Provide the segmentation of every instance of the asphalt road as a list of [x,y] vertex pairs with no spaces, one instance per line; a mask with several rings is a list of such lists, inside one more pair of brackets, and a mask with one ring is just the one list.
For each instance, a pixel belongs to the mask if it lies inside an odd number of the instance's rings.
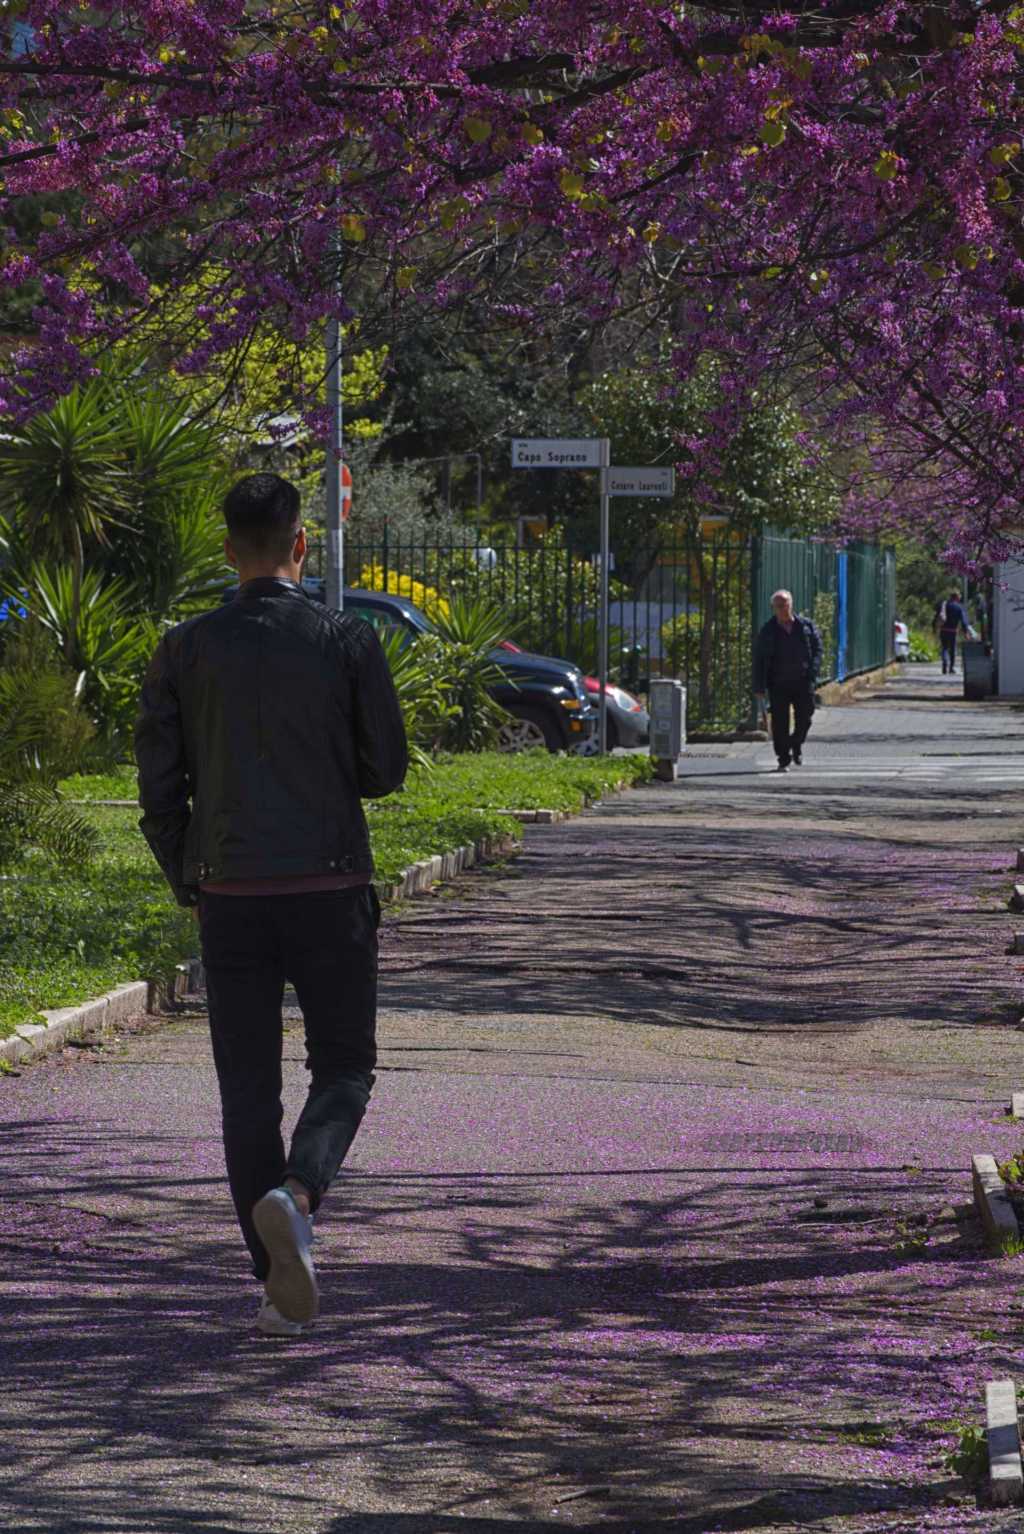
[[[380,1081],[366,1123],[317,1231],[325,1314],[308,1341],[273,1345],[251,1333],[255,1297],[226,1208],[210,1055],[202,1015],[176,1020],[0,1078],[2,1370],[0,1527],[12,1533],[400,1534],[571,1528],[699,1534],[816,1528],[838,1534],[1017,1529],[1020,1514],[979,1510],[942,1466],[955,1418],[979,1421],[984,1379],[1021,1369],[1023,1259],[987,1259],[964,1205],[972,1150],[1012,1150],[1024,1136],[1002,1119],[1010,1090],[1022,1088],[1020,961],[1006,956],[1011,855],[1024,824],[1023,715],[1010,704],[967,704],[930,668],[914,668],[878,695],[818,714],[802,770],[776,777],[767,746],[693,747],[680,780],[619,796],[564,826],[527,828],[523,855],[407,905],[385,928]],[[286,1036],[289,1113],[302,1100],[302,1039],[294,1016]]]

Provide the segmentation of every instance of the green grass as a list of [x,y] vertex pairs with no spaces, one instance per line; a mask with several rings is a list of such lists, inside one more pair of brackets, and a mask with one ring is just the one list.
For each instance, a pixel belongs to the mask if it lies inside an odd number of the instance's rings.
[[11,1032],[18,1023],[35,1019],[39,1010],[75,1004],[132,979],[167,977],[178,961],[196,951],[196,929],[190,915],[175,904],[137,828],[137,810],[95,807],[83,812],[99,833],[99,850],[85,870],[74,874],[62,871],[37,852],[30,854],[0,882],[0,1035]]
[[[0,1038],[46,1009],[79,1003],[129,980],[168,978],[177,962],[197,952],[197,932],[192,916],[175,905],[138,829],[136,809],[94,805],[82,811],[99,832],[99,851],[82,873],[67,873],[34,851],[0,881]],[[487,837],[519,833],[518,824],[500,811],[515,808],[581,809],[612,786],[646,780],[651,771],[645,757],[590,759],[554,757],[541,753],[512,757],[489,753],[444,760],[429,773],[413,771],[403,791],[366,805],[379,881],[391,885],[411,862]],[[132,798],[136,790],[133,768],[118,773],[67,779],[62,787],[77,799]]]
[[60,786],[69,798],[89,800],[124,799],[136,800],[138,790],[135,766],[123,766],[104,774],[78,775],[65,779]]

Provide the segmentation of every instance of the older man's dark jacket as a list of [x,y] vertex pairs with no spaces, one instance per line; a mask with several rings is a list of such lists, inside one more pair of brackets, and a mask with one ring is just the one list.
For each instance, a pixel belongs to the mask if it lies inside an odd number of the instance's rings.
[[407,768],[407,745],[399,706],[384,653],[372,627],[358,618],[325,610],[288,579],[263,578],[246,582],[232,602],[179,625],[165,635],[152,658],[142,690],[135,737],[143,831],[180,904],[195,904],[201,882],[324,874],[373,874],[368,830],[360,799],[385,795],[400,786]]
[[801,675],[781,677],[778,662],[783,644],[786,640],[785,632],[774,616],[763,625],[756,640],[754,652],[754,692],[759,693],[766,692],[784,680],[787,685],[795,685],[804,680],[813,688],[818,679],[822,655],[822,644],[818,630],[810,619],[794,614],[793,638],[801,656]]

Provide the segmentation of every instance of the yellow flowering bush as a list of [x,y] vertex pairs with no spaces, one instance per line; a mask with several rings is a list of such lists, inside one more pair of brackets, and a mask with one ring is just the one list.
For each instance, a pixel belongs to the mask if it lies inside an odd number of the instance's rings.
[[433,620],[449,618],[450,613],[449,602],[435,589],[405,574],[389,568],[386,573],[383,565],[375,562],[364,566],[359,576],[358,585],[361,589],[385,592],[402,597],[411,602]]

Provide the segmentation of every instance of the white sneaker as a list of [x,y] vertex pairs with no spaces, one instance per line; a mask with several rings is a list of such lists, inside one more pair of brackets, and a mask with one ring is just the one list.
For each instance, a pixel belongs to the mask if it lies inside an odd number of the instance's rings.
[[292,1321],[282,1316],[275,1306],[264,1295],[256,1319],[256,1329],[264,1335],[279,1338],[303,1336],[307,1329],[303,1323]]
[[253,1206],[253,1222],[270,1258],[270,1271],[265,1284],[267,1298],[285,1320],[300,1323],[311,1321],[319,1313],[319,1297],[311,1251],[313,1235],[311,1218],[302,1214],[288,1191],[282,1187],[270,1191]]

